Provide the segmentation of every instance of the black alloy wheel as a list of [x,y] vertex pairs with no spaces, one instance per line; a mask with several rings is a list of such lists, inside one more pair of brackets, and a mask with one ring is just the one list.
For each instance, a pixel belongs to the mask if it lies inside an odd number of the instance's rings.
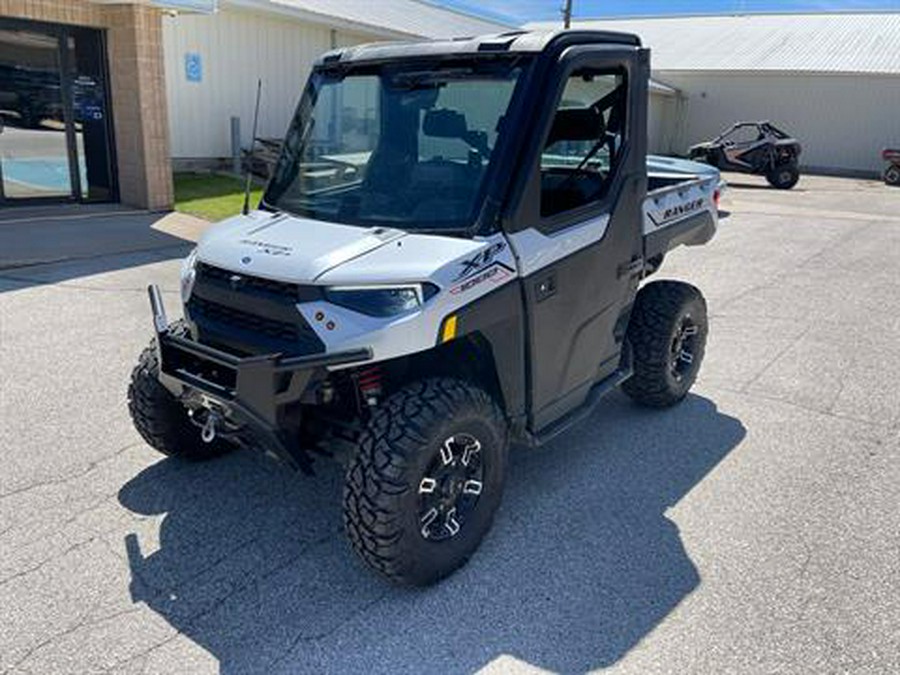
[[476,506],[484,487],[484,473],[481,458],[481,442],[471,434],[459,433],[445,440],[430,463],[419,484],[419,519],[422,537],[429,541],[440,542],[458,535]]
[[509,438],[508,423],[496,400],[477,384],[450,378],[434,378],[410,382],[389,396],[378,408],[367,423],[347,470],[344,494],[344,522],[351,545],[366,564],[395,583],[421,586],[438,582],[466,563],[487,533],[502,497]]
[[690,376],[697,367],[695,357],[700,335],[700,330],[690,314],[685,314],[677,325],[675,333],[672,339],[670,353],[670,368],[672,377],[677,381],[682,381],[684,377]]

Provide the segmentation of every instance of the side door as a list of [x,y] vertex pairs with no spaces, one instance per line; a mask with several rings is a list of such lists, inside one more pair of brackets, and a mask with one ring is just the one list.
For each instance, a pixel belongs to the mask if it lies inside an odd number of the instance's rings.
[[528,337],[530,427],[537,433],[583,403],[592,386],[615,373],[620,363],[627,320],[639,280],[641,266],[641,203],[646,193],[646,112],[649,63],[645,49],[609,46],[569,48],[543,87],[551,101],[532,138],[536,141],[515,215],[508,222],[507,232],[523,278]]

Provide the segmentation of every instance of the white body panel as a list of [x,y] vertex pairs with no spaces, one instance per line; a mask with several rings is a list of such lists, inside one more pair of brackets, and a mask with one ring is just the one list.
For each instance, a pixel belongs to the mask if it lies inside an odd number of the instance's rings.
[[544,234],[533,228],[512,234],[509,238],[518,258],[522,276],[527,276],[572,254],[601,239],[604,235],[610,219],[609,215],[603,215],[585,222],[551,234]]
[[372,251],[404,235],[402,231],[383,228],[363,228],[311,220],[280,214],[274,215],[259,211],[247,216],[234,217],[207,231],[200,243],[201,260],[212,265],[273,279],[297,282],[311,283],[328,270]]
[[[197,245],[198,261],[241,274],[302,285],[333,287],[373,288],[429,283],[439,291],[415,309],[389,317],[373,317],[324,300],[301,303],[296,306],[330,352],[371,347],[375,362],[431,349],[436,343],[444,318],[515,279],[528,276],[602,239],[609,225],[610,215],[602,215],[552,234],[544,234],[533,228],[506,236],[500,233],[470,239],[432,234],[413,234],[390,228],[368,228],[324,222],[288,215],[257,211],[245,216],[235,216],[210,229]],[[712,196],[718,182],[718,171],[701,177],[669,167],[683,182],[652,192],[644,202],[642,231],[645,235],[675,224],[705,209],[717,218]]]
[[714,223],[718,223],[718,212],[714,195],[719,186],[719,172],[715,170],[715,174],[652,191],[644,201],[642,209],[643,219],[642,231],[645,236],[682,221],[704,211],[711,212]]
[[371,347],[375,362],[434,347],[444,317],[517,277],[514,258],[502,234],[484,238],[466,239],[436,235],[408,234],[399,230],[348,226],[259,211],[245,216],[234,217],[209,230],[198,245],[197,260],[238,273],[298,284],[337,287],[379,287],[428,282],[438,287],[439,293],[415,310],[391,317],[372,317],[326,301],[305,302],[296,306],[330,352],[363,347]]

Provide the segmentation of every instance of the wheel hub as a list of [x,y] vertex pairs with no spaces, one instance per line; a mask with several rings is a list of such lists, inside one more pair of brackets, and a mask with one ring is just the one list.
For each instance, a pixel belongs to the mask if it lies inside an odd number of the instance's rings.
[[439,542],[455,537],[460,531],[477,503],[483,488],[483,465],[481,459],[481,443],[471,434],[457,434],[445,440],[430,462],[418,486],[420,534],[427,540]]
[[670,351],[670,370],[672,375],[677,381],[681,381],[691,370],[694,366],[695,351],[698,344],[699,328],[688,313],[679,322],[674,335]]

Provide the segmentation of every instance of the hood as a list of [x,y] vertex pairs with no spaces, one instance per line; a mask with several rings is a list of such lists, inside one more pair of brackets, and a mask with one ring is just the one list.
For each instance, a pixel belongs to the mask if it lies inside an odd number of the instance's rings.
[[236,216],[221,222],[208,230],[198,244],[198,259],[203,262],[227,269],[278,280],[289,280],[296,283],[312,283],[330,269],[371,252],[406,235],[403,231],[381,227],[368,228],[331,223],[297,217],[281,213],[275,214],[259,211],[246,215]]
[[719,175],[720,171],[711,165],[690,160],[672,157],[653,155],[648,155],[647,162],[648,171],[652,172],[675,173],[680,173],[701,176],[706,176]]

